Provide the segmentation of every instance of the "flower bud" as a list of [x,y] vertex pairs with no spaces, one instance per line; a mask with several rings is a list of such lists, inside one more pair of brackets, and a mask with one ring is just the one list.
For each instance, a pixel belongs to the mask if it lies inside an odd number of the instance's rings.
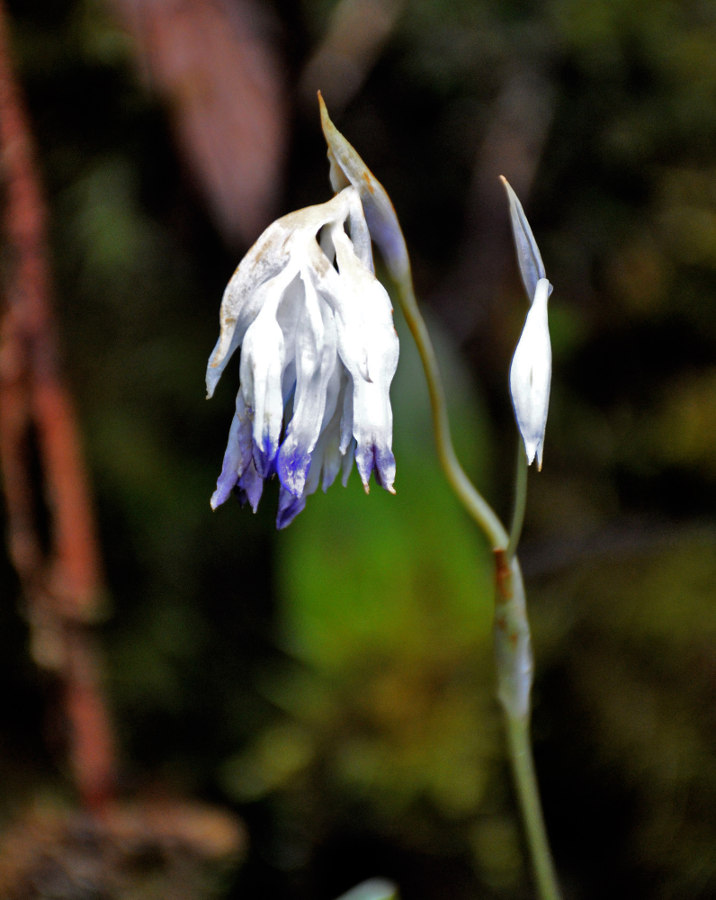
[[551,347],[548,323],[548,300],[553,288],[547,278],[539,249],[519,199],[505,178],[500,176],[508,197],[513,235],[521,277],[531,303],[520,338],[513,357],[510,373],[510,390],[517,423],[525,448],[528,465],[536,459],[538,470],[542,467],[543,447],[548,411],[551,377]]

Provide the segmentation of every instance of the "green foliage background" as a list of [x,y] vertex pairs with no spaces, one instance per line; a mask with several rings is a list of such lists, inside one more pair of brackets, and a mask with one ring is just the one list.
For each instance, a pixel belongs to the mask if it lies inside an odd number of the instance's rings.
[[[493,692],[490,631],[491,583],[485,549],[448,493],[436,464],[420,372],[406,338],[394,395],[399,495],[363,494],[356,480],[313,498],[290,530],[273,532],[275,495],[269,490],[257,517],[231,504],[212,515],[207,502],[219,467],[239,371],[232,365],[211,405],[204,402],[203,367],[215,340],[220,293],[237,260],[214,231],[174,148],[165,110],[137,82],[129,49],[102,5],[86,0],[8,3],[50,203],[58,305],[68,372],[78,401],[103,538],[110,609],[102,634],[128,792],[155,786],[236,808],[249,825],[252,849],[229,895],[328,899],[374,873],[397,879],[407,899],[529,896]],[[525,309],[516,277],[454,279],[468,253],[476,157],[505,79],[520,71],[544,104],[547,131],[526,208],[556,289],[551,303],[555,374],[543,473],[532,477],[524,553],[537,660],[535,732],[537,758],[556,859],[570,897],[711,898],[716,895],[716,695],[714,586],[716,575],[716,6],[707,0],[546,0],[539,2],[408,0],[395,30],[360,94],[336,121],[391,192],[412,250],[418,283],[439,333],[461,458],[491,501],[507,516],[515,438],[505,386],[509,360]],[[66,794],[65,775],[43,741],[47,697],[27,655],[15,580],[5,557],[0,562],[3,691],[0,754],[4,818],[37,793]],[[316,112],[297,108],[284,210],[329,196]],[[297,71],[323,33],[332,0],[277,3],[270,5],[283,24],[287,64]],[[506,210],[497,207],[486,214],[509,265]],[[461,326],[463,309],[480,310],[479,327]],[[493,181],[504,165],[499,158],[482,164]]]

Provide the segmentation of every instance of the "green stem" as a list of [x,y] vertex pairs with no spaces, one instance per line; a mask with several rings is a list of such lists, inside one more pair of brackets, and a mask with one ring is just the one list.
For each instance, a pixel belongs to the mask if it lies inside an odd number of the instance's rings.
[[402,311],[416,343],[425,373],[429,395],[438,457],[448,480],[456,494],[469,514],[480,528],[494,549],[504,548],[508,542],[508,535],[502,523],[489,505],[479,493],[465,473],[455,453],[451,436],[444,389],[436,356],[429,333],[418,307],[409,271],[397,284]]
[[513,513],[506,552],[508,559],[512,559],[515,555],[520,538],[523,526],[526,506],[528,465],[523,443],[520,437],[518,441],[515,486],[515,496]]
[[498,688],[498,694],[506,720],[509,756],[514,776],[516,791],[540,900],[558,900],[560,893],[552,860],[542,813],[529,736],[530,700],[533,670],[529,628],[521,570],[515,552],[522,526],[526,501],[527,461],[521,442],[519,449],[515,509],[509,535],[498,517],[469,479],[456,456],[451,436],[445,394],[434,348],[416,300],[408,263],[407,269],[395,280],[403,313],[416,343],[426,376],[438,456],[448,481],[460,501],[486,537],[494,552],[497,576],[497,595],[495,615],[495,642]]
[[538,790],[529,732],[529,722],[527,717],[514,717],[506,715],[507,732],[510,760],[530,852],[534,875],[539,897],[543,900],[558,900],[561,896],[546,833]]

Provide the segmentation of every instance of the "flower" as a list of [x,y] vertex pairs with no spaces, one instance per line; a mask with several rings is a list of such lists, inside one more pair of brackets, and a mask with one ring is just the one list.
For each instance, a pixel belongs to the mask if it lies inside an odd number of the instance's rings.
[[548,300],[553,288],[546,276],[540,252],[520,201],[505,178],[501,177],[508,196],[513,233],[522,280],[531,303],[520,338],[513,357],[510,373],[510,390],[518,427],[524,443],[528,465],[536,459],[538,470],[542,467],[543,447],[548,411],[551,377],[551,348],[548,321]]
[[305,506],[306,498],[321,484],[326,491],[341,469],[345,485],[354,460],[367,493],[371,473],[380,485],[394,494],[395,462],[392,450],[392,417],[389,390],[398,362],[398,345],[388,293],[375,277],[370,236],[359,192],[348,185],[327,202],[290,213],[269,226],[241,262],[225,290],[220,312],[221,332],[207,368],[207,391],[210,398],[232,353],[241,346],[240,385],[223,465],[210,505],[216,509],[237,487],[240,498],[256,511],[266,479],[277,474],[280,484],[277,528],[285,528]]

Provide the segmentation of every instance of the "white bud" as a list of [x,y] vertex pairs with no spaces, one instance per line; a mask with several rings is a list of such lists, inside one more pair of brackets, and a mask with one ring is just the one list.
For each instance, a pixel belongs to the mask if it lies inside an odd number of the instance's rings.
[[508,197],[513,234],[522,281],[531,304],[513,359],[510,372],[510,390],[518,427],[524,443],[528,465],[536,459],[538,470],[542,467],[543,447],[548,411],[551,376],[551,348],[548,321],[548,300],[553,288],[547,278],[539,249],[521,203],[505,178],[500,176]]
[[546,278],[540,278],[537,283],[534,297],[526,318],[522,334],[516,348],[510,371],[510,389],[518,427],[523,440],[529,465],[537,459],[537,466],[541,471],[544,439],[548,411],[551,376],[551,348],[548,324],[548,299],[553,287]]

